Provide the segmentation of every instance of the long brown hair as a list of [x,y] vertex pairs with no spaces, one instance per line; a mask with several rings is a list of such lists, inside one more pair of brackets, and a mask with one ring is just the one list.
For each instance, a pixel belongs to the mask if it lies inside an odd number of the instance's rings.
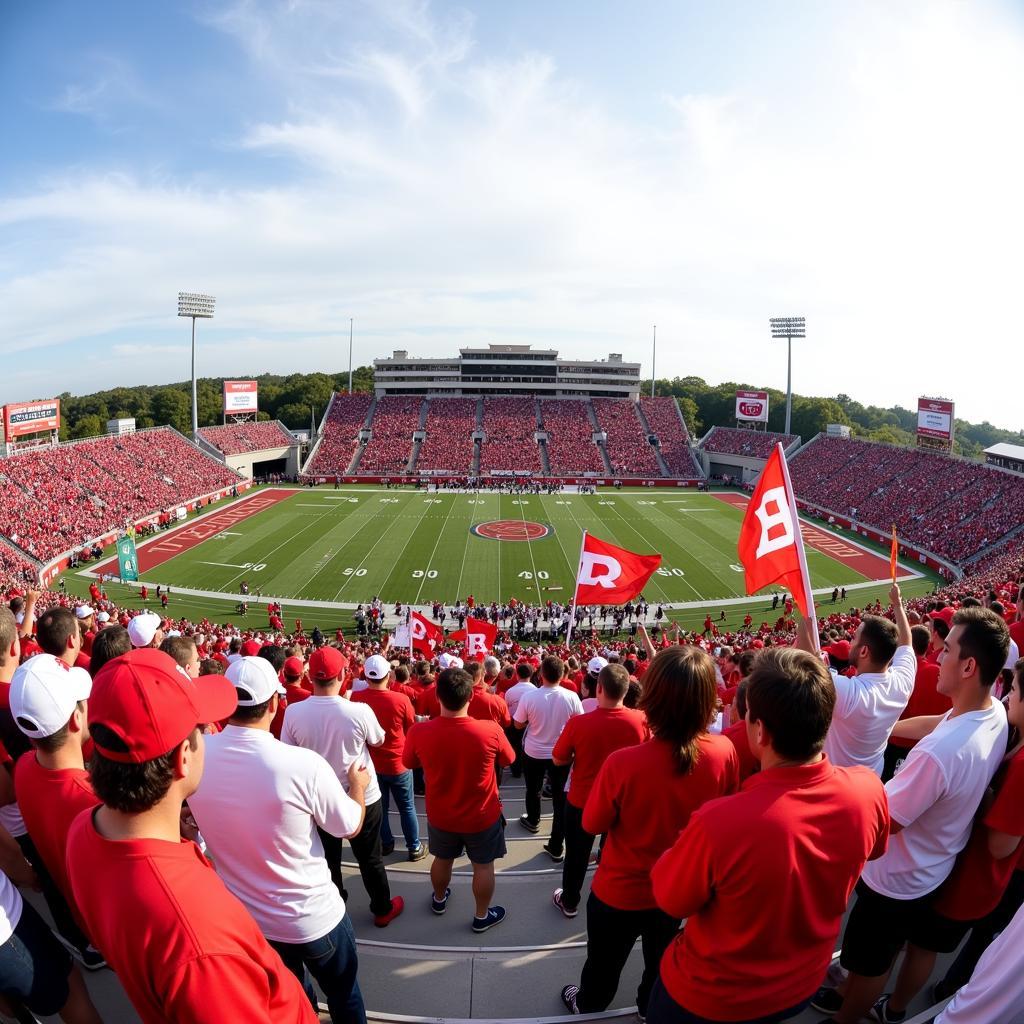
[[717,692],[714,663],[706,652],[696,647],[676,645],[662,650],[653,659],[643,678],[643,690],[639,707],[646,715],[650,730],[655,738],[671,743],[678,770],[683,774],[691,772],[699,757],[699,739],[707,730],[715,709]]

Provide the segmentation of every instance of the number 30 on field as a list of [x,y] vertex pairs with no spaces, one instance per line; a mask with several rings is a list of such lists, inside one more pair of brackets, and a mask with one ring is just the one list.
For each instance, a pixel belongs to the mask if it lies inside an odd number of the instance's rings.
[[419,569],[412,571],[412,577],[416,579],[426,578],[429,579],[438,579],[438,571],[433,569],[425,570]]

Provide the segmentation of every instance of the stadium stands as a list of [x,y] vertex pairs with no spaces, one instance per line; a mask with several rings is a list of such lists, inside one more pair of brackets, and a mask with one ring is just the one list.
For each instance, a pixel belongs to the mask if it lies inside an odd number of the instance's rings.
[[322,430],[322,438],[311,462],[305,469],[306,475],[329,475],[346,472],[357,448],[359,431],[363,427],[373,399],[373,395],[335,393]]
[[400,474],[407,468],[412,451],[414,432],[418,429],[423,400],[418,397],[391,396],[380,399],[375,409],[371,429],[371,439],[360,459],[358,469],[362,473]]
[[746,429],[715,426],[699,445],[702,450],[712,453],[767,459],[777,443],[781,442],[786,450],[798,439],[795,435]]
[[201,428],[199,432],[204,439],[226,455],[233,455],[294,445],[296,439],[276,420],[271,421],[239,423]]
[[503,397],[489,398],[484,398],[484,412],[483,427],[486,439],[482,445],[480,469],[483,474],[495,471],[540,471],[541,467],[539,449],[534,437],[537,426],[536,402],[533,398]]
[[553,474],[575,474],[590,473],[599,475],[606,474],[607,470],[599,448],[592,440],[594,428],[587,411],[587,402],[583,400],[546,399],[541,402],[541,411],[545,430],[548,434],[547,451],[550,469]]
[[426,437],[420,449],[416,465],[418,471],[446,471],[458,474],[469,474],[472,470],[474,447],[472,434],[475,429],[477,400],[473,399],[451,398],[435,398],[430,400],[426,428]]
[[790,465],[797,497],[886,532],[895,524],[900,536],[911,545],[922,547],[956,563],[970,557],[1024,523],[1024,478],[958,458],[853,439],[834,438],[822,435],[800,450]]
[[23,590],[28,586],[35,586],[37,578],[37,568],[15,550],[0,542],[0,589],[3,593],[8,594],[15,590]]
[[660,444],[660,452],[672,477],[698,478],[703,475],[697,464],[690,448],[688,434],[674,398],[670,397],[641,398],[641,408],[654,434],[658,437]]
[[591,401],[600,427],[607,435],[605,447],[615,475],[623,476],[639,476],[658,477],[662,474],[657,458],[649,442],[638,417],[635,405],[632,401],[601,398],[596,398]]
[[33,450],[0,461],[0,513],[6,534],[20,549],[42,562],[90,539],[161,510],[184,503],[239,481],[238,475],[207,456],[169,427]]

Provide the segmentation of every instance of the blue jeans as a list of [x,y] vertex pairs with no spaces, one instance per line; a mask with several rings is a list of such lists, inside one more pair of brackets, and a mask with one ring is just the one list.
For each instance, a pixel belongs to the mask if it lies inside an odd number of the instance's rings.
[[269,944],[279,953],[286,967],[298,977],[315,1010],[318,1005],[317,995],[310,980],[311,973],[325,994],[333,1024],[366,1024],[366,1014],[356,975],[358,965],[355,935],[347,912],[336,927],[321,938],[306,943],[290,944],[273,941]]
[[381,840],[384,845],[393,846],[394,840],[389,820],[390,796],[393,792],[397,809],[399,813],[402,831],[409,851],[417,849],[420,844],[417,816],[415,810],[413,791],[413,772],[408,770],[396,775],[378,774],[377,778],[382,794]]

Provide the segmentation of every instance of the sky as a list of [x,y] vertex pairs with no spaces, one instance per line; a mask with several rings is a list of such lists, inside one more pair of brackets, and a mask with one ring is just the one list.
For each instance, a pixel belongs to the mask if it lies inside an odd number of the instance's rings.
[[785,344],[770,341],[769,317],[804,315],[808,338],[795,344],[794,390],[912,408],[919,395],[951,397],[961,417],[1021,430],[1022,312],[1019,251],[1024,233],[1024,6],[1005,0],[822,3],[812,0],[486,2],[473,4],[337,0],[136,2],[45,0],[0,6],[0,351],[0,403],[188,378],[191,325],[175,316],[178,290],[214,293],[217,316],[198,326],[198,373],[205,376],[344,370],[352,317],[356,366],[403,348],[418,356],[452,355],[462,346],[509,342],[556,348],[569,359],[623,353],[650,374],[652,327],[657,324],[657,374],[786,387]]

